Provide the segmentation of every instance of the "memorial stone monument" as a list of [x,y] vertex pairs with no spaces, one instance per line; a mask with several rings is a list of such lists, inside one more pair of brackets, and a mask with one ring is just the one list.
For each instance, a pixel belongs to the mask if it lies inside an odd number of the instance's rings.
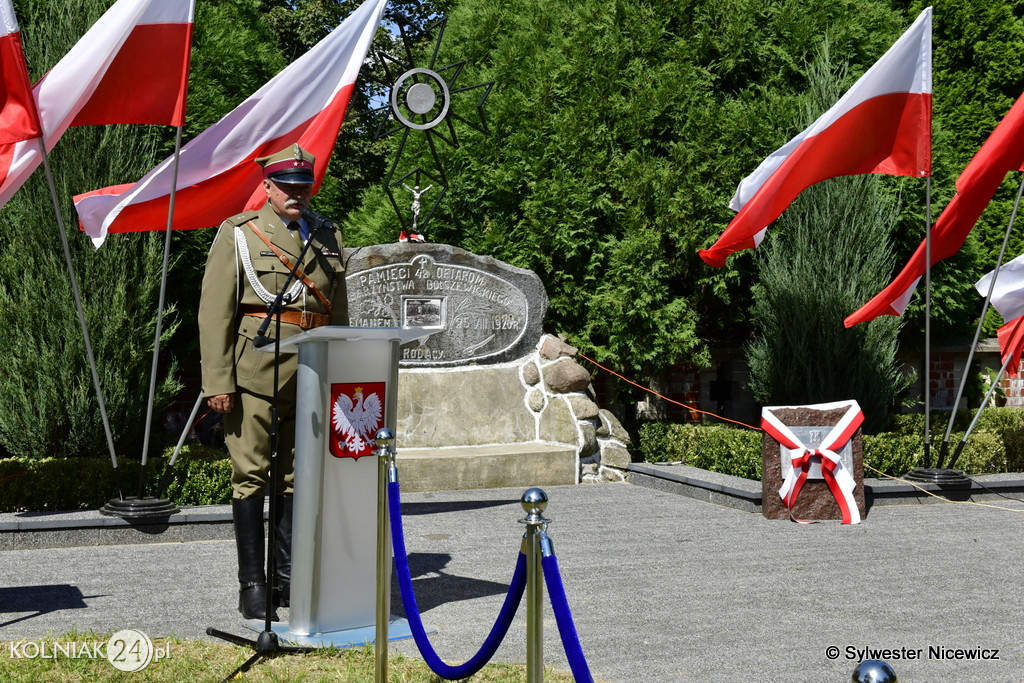
[[[535,486],[597,481],[623,481],[629,464],[628,435],[611,413],[597,406],[588,371],[574,361],[575,348],[542,332],[548,299],[537,274],[447,245],[426,243],[423,231],[449,188],[436,145],[429,141],[430,159],[401,157],[411,133],[459,147],[453,119],[489,135],[483,105],[495,82],[454,87],[464,61],[436,69],[433,56],[427,65],[419,66],[409,41],[403,39],[404,59],[380,52],[377,59],[392,83],[389,101],[379,109],[386,112],[378,127],[378,138],[401,131],[402,138],[384,182],[384,191],[397,214],[400,242],[346,250],[346,275],[351,325],[361,327],[417,327],[435,331],[431,336],[401,346],[396,455],[405,491],[512,486]],[[473,92],[475,116],[448,116],[455,96]],[[446,19],[442,18],[426,31],[435,35],[434,58],[438,53]],[[407,213],[398,196],[404,190],[413,196]],[[420,200],[428,191],[432,195],[428,206]],[[406,29],[397,22],[404,39]]]
[[629,437],[616,418],[596,404],[589,372],[574,360],[576,349],[542,331],[548,300],[537,274],[448,245],[406,242],[346,250],[346,274],[351,325],[361,327],[418,327],[437,330],[427,338],[401,346],[397,446],[403,491],[623,481],[630,460],[627,448]]
[[834,431],[854,407],[831,404],[821,404],[813,406],[798,406],[779,408],[766,408],[810,451],[804,452],[808,459],[808,476],[801,486],[790,510],[779,495],[785,481],[799,478],[793,471],[790,449],[783,445],[766,427],[762,440],[762,513],[767,519],[824,520],[843,520],[843,514],[836,494],[827,483],[822,471],[822,456],[815,454],[816,449],[825,448],[829,435],[836,436],[843,443],[835,451],[841,462],[841,467],[852,480],[854,487],[849,493],[849,505],[857,510],[854,516],[858,521],[866,515],[866,508],[861,430],[858,422],[845,439]]

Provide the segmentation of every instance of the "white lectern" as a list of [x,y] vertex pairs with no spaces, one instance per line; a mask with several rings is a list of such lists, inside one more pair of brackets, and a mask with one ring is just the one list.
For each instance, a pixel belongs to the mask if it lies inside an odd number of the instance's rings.
[[[399,345],[425,337],[434,331],[420,328],[366,328],[329,326],[317,328],[280,341],[281,353],[298,351],[295,442],[295,477],[293,507],[292,569],[289,622],[273,625],[284,640],[300,645],[338,647],[372,643],[375,637],[378,486],[378,464],[371,440],[380,428],[396,429]],[[408,627],[393,619],[389,638],[409,637]],[[272,343],[260,350],[273,353]]]

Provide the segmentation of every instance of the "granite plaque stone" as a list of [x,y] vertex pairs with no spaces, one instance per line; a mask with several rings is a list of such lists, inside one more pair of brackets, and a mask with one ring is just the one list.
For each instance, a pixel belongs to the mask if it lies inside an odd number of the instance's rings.
[[350,325],[360,327],[420,327],[437,331],[432,336],[401,346],[400,367],[431,367],[497,363],[513,360],[528,354],[542,335],[542,324],[549,300],[536,273],[454,247],[440,244],[396,243],[346,250],[346,279],[349,301]]
[[[788,451],[766,431],[762,440],[762,514],[769,519],[791,519],[791,514],[778,492],[792,467]],[[821,472],[820,461],[815,457],[809,470],[809,475],[798,496],[792,510],[792,517],[799,520],[842,520],[842,512]],[[845,408],[822,410],[805,407],[773,409],[773,413],[807,447],[815,449],[847,412]],[[853,495],[862,519],[866,516],[861,430],[857,429],[853,437],[837,452],[844,466],[851,473],[856,484]]]

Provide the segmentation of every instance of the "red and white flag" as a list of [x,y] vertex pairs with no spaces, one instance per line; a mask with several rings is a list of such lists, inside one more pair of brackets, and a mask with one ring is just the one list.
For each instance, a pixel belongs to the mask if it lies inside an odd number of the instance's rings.
[[[990,289],[992,289],[991,304],[1000,314],[1006,322],[1024,315],[1024,254],[999,267],[998,274],[996,270],[991,271],[985,275],[975,284],[975,288],[983,297],[987,297]],[[992,279],[996,277],[994,288],[992,284]]]
[[1006,366],[1006,375],[1010,377],[1019,377],[1021,355],[1024,350],[1024,315],[1005,323],[998,331],[998,338],[1001,355],[1001,360]]
[[11,0],[0,0],[0,80],[0,140],[0,144],[8,144],[39,137],[41,130],[20,38],[19,28]]
[[[1006,323],[997,331],[1002,361],[1011,360],[1007,368],[1007,374],[1011,377],[1018,377],[1021,353],[1024,348],[1024,254],[1005,264],[998,269],[998,276],[996,270],[990,271],[975,284],[976,289],[984,296],[988,296],[989,289],[992,288],[991,304],[1001,315]],[[993,288],[991,283],[993,278],[997,278]]]
[[[51,150],[69,126],[99,124],[140,123],[179,125],[184,115],[194,4],[194,0],[118,0],[33,89],[47,148]],[[0,206],[6,203],[43,160],[38,142],[33,140],[0,146]]]
[[[261,184],[262,171],[253,160],[297,143],[316,157],[316,188],[321,182],[347,109],[356,78],[377,29],[387,0],[367,0],[331,33],[296,61],[288,66],[235,109],[180,149],[173,229],[192,229],[216,226],[227,216],[261,206],[266,200]],[[109,233],[166,229],[174,157],[168,158],[135,184],[110,187],[74,197],[81,225],[98,247]]]
[[755,171],[740,183],[729,207],[739,212],[712,247],[698,253],[710,266],[723,267],[730,253],[759,246],[768,227],[804,189],[827,178],[870,173],[924,177],[931,174],[931,102],[932,84],[931,59],[932,11],[930,7],[922,12],[912,25],[882,57],[851,88],[840,100],[809,127],[765,159]]
[[[957,192],[936,221],[931,231],[931,265],[956,253],[963,243],[1009,171],[1024,170],[1024,95],[1010,109],[969,163],[956,182]],[[886,288],[845,319],[844,323],[846,327],[869,321],[881,315],[902,315],[925,271],[926,244],[923,240],[903,269]]]

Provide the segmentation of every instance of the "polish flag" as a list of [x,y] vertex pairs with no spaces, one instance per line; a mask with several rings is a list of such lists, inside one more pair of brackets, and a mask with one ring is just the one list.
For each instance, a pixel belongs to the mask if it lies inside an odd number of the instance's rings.
[[1000,348],[1001,360],[1005,365],[1010,358],[1005,374],[1010,377],[1019,377],[1020,360],[1024,346],[1024,316],[1013,319],[1000,327],[997,334]]
[[852,87],[840,100],[809,127],[765,159],[753,173],[741,181],[729,206],[738,213],[712,247],[698,253],[710,266],[723,267],[729,254],[759,245],[768,227],[804,189],[827,178],[871,173],[925,177],[931,174],[931,102],[932,84],[931,61],[932,7],[923,11],[908,30]]
[[991,304],[1001,315],[1006,323],[997,331],[1001,354],[1001,361],[1006,362],[1007,357],[1012,359],[1007,368],[1007,376],[1017,377],[1019,373],[1020,358],[1024,345],[1024,254],[998,268],[998,277],[996,270],[990,271],[974,285],[982,296],[987,296],[993,277],[997,278],[992,291]]
[[[265,201],[261,169],[253,160],[297,143],[316,157],[316,190],[324,175],[360,69],[379,24],[387,0],[367,0],[336,29],[296,61],[288,66],[229,114],[181,148],[172,229],[193,229],[215,226],[232,214],[260,207]],[[170,157],[135,184],[101,189],[74,197],[81,225],[97,247],[105,240],[107,233],[166,229],[174,159]]]
[[[957,192],[931,228],[931,265],[956,253],[960,248],[1009,171],[1024,170],[1024,96],[1020,96],[969,163],[956,182]],[[844,323],[846,327],[869,321],[881,315],[901,315],[912,297],[918,283],[925,271],[926,244],[924,239],[903,269],[886,288],[845,319]]]
[[[52,149],[68,127],[78,125],[136,123],[180,125],[184,117],[194,0],[118,0],[33,89],[48,151]],[[0,206],[4,205],[43,161],[38,142],[33,140],[0,146]]]
[[41,130],[20,38],[19,29],[11,0],[0,0],[0,83],[0,146],[41,136]]
[[[1024,315],[1024,254],[999,267],[998,274],[996,270],[991,271],[985,275],[975,284],[975,288],[983,297],[987,297],[990,289],[992,289],[991,304],[1000,314],[1006,322]],[[996,278],[994,287],[991,285],[993,278]]]

